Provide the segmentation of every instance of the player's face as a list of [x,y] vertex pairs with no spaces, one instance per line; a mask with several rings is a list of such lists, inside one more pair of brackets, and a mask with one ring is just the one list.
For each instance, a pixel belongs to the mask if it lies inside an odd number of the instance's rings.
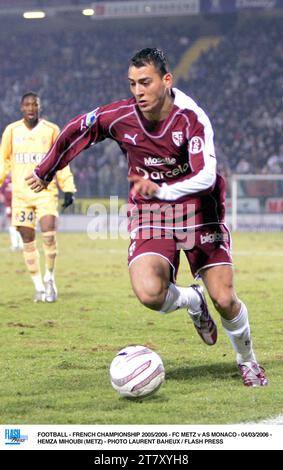
[[32,127],[37,124],[40,110],[40,101],[38,97],[28,96],[26,97],[25,97],[21,105],[21,111],[24,119],[27,124]]
[[146,118],[151,119],[160,119],[164,117],[162,114],[165,109],[167,109],[168,101],[171,101],[169,93],[172,86],[172,77],[170,73],[168,73],[161,77],[158,71],[153,64],[148,64],[148,65],[141,67],[130,66],[128,76],[131,91],[137,102],[139,108]]

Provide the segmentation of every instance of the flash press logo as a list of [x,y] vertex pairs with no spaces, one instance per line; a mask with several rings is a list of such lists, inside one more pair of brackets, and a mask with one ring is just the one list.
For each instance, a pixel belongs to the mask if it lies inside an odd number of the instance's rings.
[[13,429],[5,429],[5,445],[19,445],[29,439],[27,435],[21,435],[21,433],[20,429],[16,428],[11,428]]

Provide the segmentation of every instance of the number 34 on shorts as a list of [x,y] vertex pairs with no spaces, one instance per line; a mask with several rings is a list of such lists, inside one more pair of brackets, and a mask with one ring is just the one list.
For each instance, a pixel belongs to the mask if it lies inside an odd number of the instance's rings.
[[33,210],[29,209],[25,210],[17,210],[15,214],[15,221],[20,224],[27,225],[33,225],[35,217],[35,213]]

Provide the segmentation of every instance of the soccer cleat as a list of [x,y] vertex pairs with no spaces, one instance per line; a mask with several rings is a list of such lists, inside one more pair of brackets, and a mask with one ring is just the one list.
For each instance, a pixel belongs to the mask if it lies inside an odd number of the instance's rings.
[[199,335],[202,339],[207,345],[214,345],[217,340],[217,326],[212,318],[209,313],[202,286],[198,285],[192,285],[189,287],[193,288],[198,295],[200,299],[201,303],[199,311],[195,311],[188,309],[188,313],[190,317],[193,321],[193,323]]
[[45,302],[45,292],[43,291],[36,291],[35,293],[34,302],[37,303],[41,302]]
[[51,278],[49,281],[44,282],[45,288],[45,301],[51,303],[56,301],[57,299],[57,289],[55,283]]
[[260,386],[264,386],[268,385],[268,380],[265,375],[265,371],[257,362],[253,361],[249,362],[245,362],[238,364],[238,367],[242,376],[242,379],[245,386],[249,386],[253,387]]

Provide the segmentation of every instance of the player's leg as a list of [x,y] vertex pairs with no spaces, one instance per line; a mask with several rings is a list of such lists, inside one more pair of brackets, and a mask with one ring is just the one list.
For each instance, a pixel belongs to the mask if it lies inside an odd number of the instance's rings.
[[248,318],[247,309],[243,302],[239,300],[234,289],[233,270],[232,265],[219,265],[205,269],[201,271],[201,277],[206,287],[210,297],[217,311],[219,312],[223,326],[228,335],[237,354],[237,362],[254,361],[255,357],[252,347],[252,343]]
[[10,247],[11,251],[15,252],[24,250],[23,249],[23,241],[21,235],[17,229],[17,227],[16,227],[11,224],[11,220],[9,218],[9,227],[10,243]]
[[23,243],[22,238],[17,228],[12,225],[9,226],[10,243],[11,243],[10,247],[11,251],[15,252],[18,251],[22,251],[23,249]]
[[56,227],[57,225],[57,217],[53,215],[45,215],[40,218],[40,226],[42,234],[43,248],[45,256],[45,267],[44,282],[46,295],[45,296],[45,300],[48,302],[55,302],[57,298],[57,290],[55,282],[55,268],[57,253]]
[[194,249],[190,252],[186,254],[190,262],[193,275],[198,275],[202,278],[216,309],[221,314],[221,321],[236,353],[239,366],[245,385],[266,385],[267,381],[263,370],[256,361],[252,347],[252,343],[247,309],[244,303],[239,300],[235,292],[233,280],[233,264],[230,252],[230,235],[229,231],[225,225],[216,225],[214,226],[203,226],[196,234],[196,240]]
[[220,314],[223,327],[229,338],[236,353],[236,359],[243,378],[244,384],[250,386],[263,385],[267,385],[267,380],[262,369],[257,362],[253,349],[247,308],[243,302],[237,296],[234,288],[233,269],[231,265],[220,265],[210,267],[201,271],[201,276],[216,309]]
[[151,309],[159,311],[162,313],[169,313],[181,308],[186,308],[199,309],[200,299],[198,294],[193,287],[183,287],[177,286],[174,282],[179,263],[179,252],[176,248],[176,242],[173,238],[169,239],[149,239],[144,240],[136,239],[132,240],[129,249],[129,263],[130,277],[133,289],[137,297],[143,305]]
[[154,310],[160,310],[165,301],[166,295],[170,281],[170,266],[167,260],[157,255],[149,254],[135,259],[131,264],[129,269],[131,282],[134,292],[141,303],[147,307]]
[[143,305],[153,310],[159,311],[162,313],[169,313],[181,308],[198,308],[200,302],[199,297],[192,287],[180,287],[170,281],[171,273],[170,263],[165,259],[157,254],[144,254],[133,261],[130,266],[130,277],[133,289],[137,297]]
[[57,246],[56,233],[58,214],[58,202],[57,193],[52,191],[47,190],[36,196],[36,210],[37,220],[39,220],[42,234],[43,248],[45,256],[45,267],[44,282],[46,293],[45,298],[47,302],[55,302],[57,298],[57,290],[55,282],[55,267],[57,255]]
[[[215,344],[217,340],[217,326],[209,312],[204,293],[204,290],[202,286],[197,284],[193,284],[189,288],[194,291],[195,297],[195,301],[188,304],[187,309],[188,314],[197,332],[205,344],[211,346]],[[201,250],[199,246],[200,242],[200,233],[197,231],[182,232],[184,231],[175,230],[175,238],[178,242],[178,246],[183,250],[187,258],[193,277],[197,278],[197,273],[198,267],[202,266],[203,260]]]
[[35,233],[35,229],[31,225],[33,224],[34,216],[33,210],[30,208],[25,210],[17,211],[15,208],[15,219],[13,223],[17,223],[17,229],[21,236],[23,243],[23,254],[25,262],[27,269],[31,276],[35,289],[35,293],[34,302],[40,302],[45,300],[45,296],[44,287],[42,280],[40,266],[40,259],[38,250],[36,244]]
[[6,198],[5,205],[5,213],[10,239],[10,247],[11,251],[21,251],[23,248],[23,244],[21,236],[16,227],[12,225],[12,220],[11,222],[12,215],[11,200],[9,197],[8,201]]

